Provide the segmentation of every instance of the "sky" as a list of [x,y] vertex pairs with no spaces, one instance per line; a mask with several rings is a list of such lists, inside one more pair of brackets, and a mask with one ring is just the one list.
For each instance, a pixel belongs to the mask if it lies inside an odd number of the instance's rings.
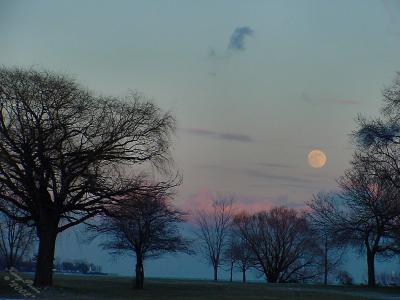
[[[173,203],[184,209],[193,209],[220,193],[233,195],[238,206],[251,211],[282,205],[299,208],[318,191],[336,189],[335,179],[348,167],[352,152],[352,146],[349,135],[355,128],[357,114],[377,115],[381,104],[381,92],[385,85],[389,85],[400,67],[400,0],[344,0],[210,1],[88,1],[10,1],[0,0],[0,64],[6,66],[22,66],[46,69],[67,74],[95,92],[111,95],[124,95],[130,90],[136,90],[152,98],[158,105],[174,114],[177,120],[177,129],[172,151],[176,168],[183,176],[183,182]],[[113,261],[96,247],[73,242],[75,231],[61,236],[58,247],[59,255],[86,254],[115,273],[130,274],[133,269],[133,260],[124,259]],[[179,257],[165,259],[155,265],[150,274],[158,274],[160,265],[167,265],[177,260],[187,267],[178,272],[167,267],[162,270],[168,276],[206,276],[209,269],[195,258]],[[307,153],[316,148],[326,152],[327,162],[323,168],[314,169],[307,164]]]

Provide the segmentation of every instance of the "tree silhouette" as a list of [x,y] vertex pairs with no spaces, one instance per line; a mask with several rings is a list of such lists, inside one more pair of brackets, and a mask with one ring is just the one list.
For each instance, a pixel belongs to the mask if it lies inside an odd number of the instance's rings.
[[[34,282],[36,286],[52,285],[52,272],[56,238],[59,233],[90,218],[103,211],[104,204],[109,202],[111,198],[140,188],[144,179],[144,166],[150,167],[154,170],[164,167],[169,160],[170,137],[174,130],[174,119],[170,114],[164,113],[155,105],[140,94],[132,93],[124,98],[97,96],[78,85],[75,81],[64,76],[50,72],[16,68],[10,69],[2,67],[0,74],[0,210],[16,220],[36,226],[39,243],[37,264]],[[16,215],[9,209],[10,205],[17,207],[20,213]],[[136,165],[142,167],[133,169]]]
[[144,283],[144,259],[157,258],[167,253],[171,253],[182,252],[191,253],[189,247],[190,241],[182,237],[179,231],[178,224],[184,222],[184,214],[170,205],[168,197],[165,193],[154,192],[142,195],[130,194],[122,197],[117,201],[107,207],[107,212],[102,218],[101,222],[96,228],[96,233],[104,234],[108,240],[102,243],[103,248],[109,250],[114,254],[121,255],[130,254],[136,256],[135,279],[137,289],[143,289]]
[[197,231],[196,233],[202,253],[207,261],[212,265],[214,273],[214,280],[218,281],[218,270],[222,262],[224,252],[228,244],[230,227],[233,215],[232,206],[232,199],[229,197],[220,197],[220,199],[215,200],[210,211],[196,211],[195,220],[197,227]]

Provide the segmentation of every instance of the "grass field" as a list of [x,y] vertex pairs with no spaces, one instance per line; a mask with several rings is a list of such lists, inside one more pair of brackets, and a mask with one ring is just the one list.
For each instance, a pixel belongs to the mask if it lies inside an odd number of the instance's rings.
[[[73,300],[111,300],[118,299],[147,300],[151,299],[158,300],[218,300],[222,299],[231,300],[257,300],[261,299],[280,300],[348,300],[374,299],[391,300],[400,299],[400,287],[391,287],[370,289],[365,287],[320,286],[291,284],[281,284],[251,283],[244,284],[240,283],[229,283],[225,282],[217,283],[206,281],[196,281],[153,279],[147,280],[144,290],[140,291],[132,289],[132,279],[122,277],[100,276],[77,276],[55,275],[55,286],[41,292],[37,299]],[[0,276],[0,298],[22,298]]]

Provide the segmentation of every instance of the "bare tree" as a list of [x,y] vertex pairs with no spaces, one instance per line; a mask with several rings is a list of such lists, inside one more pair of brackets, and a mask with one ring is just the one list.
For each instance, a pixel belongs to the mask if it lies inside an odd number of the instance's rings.
[[345,245],[340,244],[336,237],[331,235],[325,228],[319,228],[317,235],[319,239],[323,257],[322,261],[324,284],[327,285],[328,281],[329,274],[335,272],[342,263],[343,261],[343,257]]
[[339,195],[328,197],[318,197],[314,198],[310,205],[316,220],[329,231],[331,235],[335,235],[341,241],[357,247],[366,252],[368,272],[368,286],[375,286],[375,259],[376,255],[388,255],[399,250],[397,242],[391,235],[391,231],[393,223],[397,222],[400,217],[399,189],[395,187],[391,181],[384,177],[379,176],[373,165],[366,164],[357,153],[352,163],[352,168],[346,171],[344,176],[337,180],[342,191]]
[[318,247],[316,243],[311,229],[304,215],[293,209],[282,207],[276,207],[268,211],[259,213],[252,215],[241,214],[235,221],[242,235],[251,249],[256,260],[256,266],[264,275],[267,281],[271,283],[280,282],[303,281],[317,277],[319,273]]
[[[74,80],[51,72],[19,69],[0,68],[0,199],[0,210],[16,220],[35,225],[39,241],[38,257],[34,284],[38,286],[52,285],[52,272],[56,238],[59,233],[75,225],[84,222],[102,211],[104,205],[111,198],[142,187],[144,165],[151,164],[152,170],[163,168],[169,160],[170,135],[174,130],[174,119],[170,114],[164,113],[155,105],[139,94],[133,93],[123,99],[112,97],[99,97],[79,86]],[[18,208],[21,214],[16,216],[9,208],[10,204]],[[131,167],[139,165],[143,168],[133,170]],[[125,179],[128,172],[130,180]]]
[[[343,262],[343,256],[345,252],[347,244],[342,242],[344,241],[330,230],[328,228],[326,224],[319,222],[319,218],[312,213],[311,212],[308,216],[312,227],[315,232],[315,236],[317,239],[319,246],[321,250],[321,254],[322,258],[321,263],[323,271],[323,281],[326,286],[328,283],[329,274],[334,273]],[[329,193],[321,192],[316,195],[313,195],[313,198],[312,202],[319,201],[319,199],[328,199],[332,196]]]
[[[359,115],[358,122],[358,127],[353,134],[356,145],[360,150],[364,163],[369,164],[373,164],[376,175],[391,181],[394,186],[400,189],[400,72],[397,72],[393,83],[385,88],[382,93],[383,99],[383,106],[379,117],[369,119]],[[396,222],[392,222],[392,226],[390,235],[400,243],[400,218]],[[399,249],[392,249],[396,252]]]
[[229,263],[230,271],[230,281],[232,281],[233,271],[236,270],[242,273],[242,282],[246,282],[246,273],[250,268],[254,266],[254,259],[253,254],[249,246],[246,242],[245,237],[241,236],[240,231],[235,225],[236,220],[240,220],[240,215],[238,215],[233,218],[233,222],[230,236],[227,248],[226,249],[224,255],[226,258],[227,263]]
[[141,195],[131,194],[121,198],[113,204],[107,207],[107,212],[102,218],[101,222],[96,228],[96,233],[105,234],[108,240],[102,243],[102,247],[111,251],[112,254],[121,255],[130,254],[136,256],[135,279],[137,289],[143,289],[144,283],[144,260],[157,258],[167,253],[173,253],[180,252],[191,253],[190,246],[190,241],[182,237],[179,231],[178,224],[184,222],[184,213],[172,207],[168,199],[168,195],[158,191]]
[[32,250],[33,245],[35,240],[35,232],[33,227],[29,227],[25,224],[17,221],[13,219],[2,213],[1,212],[0,219],[0,254],[5,263],[5,267],[9,269],[13,267],[16,268],[21,261],[29,255]]
[[214,280],[218,281],[218,270],[222,262],[224,250],[226,249],[229,238],[229,232],[233,214],[232,207],[232,198],[228,197],[222,197],[214,201],[211,211],[196,211],[195,221],[198,227],[196,234],[202,248],[202,253],[208,262],[212,265],[214,273]]
[[229,269],[230,277],[230,282],[234,281],[233,280],[233,274],[236,261],[235,252],[236,245],[236,241],[234,237],[230,235],[228,240],[227,245],[223,253],[222,262],[222,263],[227,265]]

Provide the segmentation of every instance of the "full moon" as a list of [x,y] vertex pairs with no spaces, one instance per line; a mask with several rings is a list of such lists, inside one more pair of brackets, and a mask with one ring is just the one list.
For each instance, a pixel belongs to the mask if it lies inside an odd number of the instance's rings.
[[318,149],[314,149],[308,153],[308,162],[311,167],[316,168],[320,168],[324,166],[326,164],[327,158],[324,152]]

